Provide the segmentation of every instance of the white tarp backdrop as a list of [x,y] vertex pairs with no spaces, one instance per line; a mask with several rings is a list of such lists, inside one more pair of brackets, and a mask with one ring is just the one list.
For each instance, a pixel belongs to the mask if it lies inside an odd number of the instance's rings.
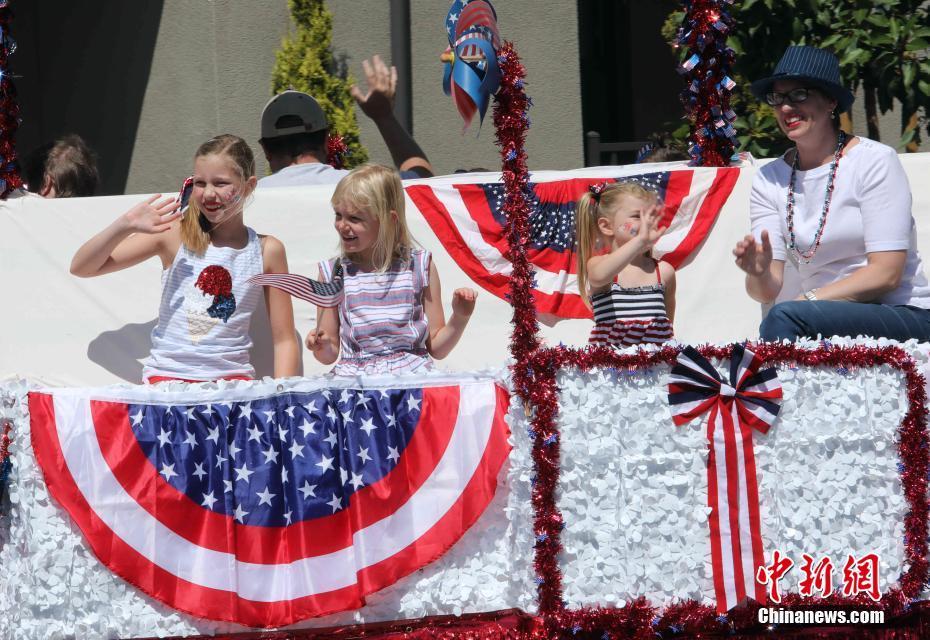
[[[85,281],[70,275],[68,267],[77,247],[145,195],[81,199],[47,200],[31,197],[0,202],[0,292],[3,302],[0,325],[0,377],[18,374],[59,386],[87,386],[141,380],[141,361],[148,353],[160,295],[159,265],[155,259],[127,271]],[[686,343],[729,342],[757,336],[760,308],[743,291],[743,276],[733,263],[731,251],[736,241],[748,231],[748,204],[753,168],[747,165],[715,226],[694,261],[680,272],[675,329],[677,339]],[[292,272],[315,276],[317,261],[335,254],[337,245],[330,204],[331,186],[258,190],[246,212],[246,223],[260,232],[275,235],[285,243]],[[474,316],[461,343],[441,367],[460,370],[502,365],[507,353],[510,311],[508,303],[482,290]],[[930,256],[930,153],[901,155],[910,180],[921,248],[924,256]],[[408,199],[408,219],[414,237],[433,254],[441,276],[447,314],[451,291],[458,286],[475,286],[448,256],[422,216]],[[548,343],[585,344],[591,322],[575,319],[542,330]],[[619,167],[582,169],[569,172],[536,172],[533,181],[619,174]],[[296,326],[302,336],[315,324],[315,307],[295,300]],[[258,340],[252,358],[260,373],[269,373],[271,356],[267,338]],[[431,179],[440,182],[489,182],[500,177],[492,173]],[[327,370],[305,352],[304,373],[321,373]],[[267,334],[267,320],[258,319],[252,335]],[[682,165],[652,165],[657,171]],[[175,185],[165,185],[166,193],[174,193]]]

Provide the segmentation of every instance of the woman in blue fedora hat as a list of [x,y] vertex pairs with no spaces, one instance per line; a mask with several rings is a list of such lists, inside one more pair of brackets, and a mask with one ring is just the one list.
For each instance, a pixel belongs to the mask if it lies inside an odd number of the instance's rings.
[[754,177],[750,206],[752,232],[735,246],[736,264],[745,272],[748,295],[765,304],[775,303],[760,325],[760,338],[771,341],[794,340],[801,337],[862,336],[930,340],[930,289],[916,246],[915,224],[911,214],[911,193],[905,174],[894,148],[840,130],[838,114],[848,109],[855,97],[842,83],[837,59],[831,52],[808,46],[791,46],[787,50],[771,76],[752,83],[753,94],[773,107],[779,127],[794,145],[784,156],[763,166]]

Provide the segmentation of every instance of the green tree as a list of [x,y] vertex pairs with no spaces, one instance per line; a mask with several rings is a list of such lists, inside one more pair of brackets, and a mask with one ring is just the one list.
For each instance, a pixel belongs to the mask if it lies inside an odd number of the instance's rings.
[[[899,145],[916,152],[921,139],[921,128],[930,136],[930,5],[926,0],[744,0],[732,6],[737,25],[729,35],[728,44],[737,52],[734,79],[739,85],[733,96],[734,109],[740,116],[735,124],[742,148],[760,157],[778,155],[790,145],[779,131],[770,108],[757,102],[749,93],[749,81],[769,74],[788,45],[804,44],[827,48],[837,53],[845,83],[854,90],[862,85],[868,137],[879,140],[878,116],[892,110],[897,100],[901,110],[901,136]],[[662,31],[670,42],[674,41],[674,32],[681,20],[682,12],[673,12]],[[845,127],[852,125],[847,116]]]
[[276,61],[272,73],[272,89],[273,95],[290,88],[312,95],[320,104],[327,116],[331,133],[341,135],[349,149],[345,157],[345,167],[350,168],[368,161],[368,153],[359,141],[359,129],[354,110],[355,104],[349,90],[354,81],[347,71],[344,61],[336,57],[332,50],[332,15],[322,0],[288,0],[295,31],[284,38],[281,47],[276,54]]

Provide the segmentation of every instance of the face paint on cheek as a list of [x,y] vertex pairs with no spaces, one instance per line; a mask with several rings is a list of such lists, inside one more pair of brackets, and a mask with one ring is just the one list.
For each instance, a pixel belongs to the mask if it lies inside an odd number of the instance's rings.
[[224,205],[228,207],[233,206],[237,204],[242,200],[242,196],[240,192],[236,191],[228,197],[223,199]]
[[632,221],[628,221],[621,226],[621,230],[633,236],[637,235],[638,227],[633,225],[635,224]]

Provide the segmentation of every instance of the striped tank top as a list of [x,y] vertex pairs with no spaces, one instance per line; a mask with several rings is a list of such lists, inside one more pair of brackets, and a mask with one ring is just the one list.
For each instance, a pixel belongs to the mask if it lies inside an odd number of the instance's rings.
[[613,282],[609,290],[591,296],[595,324],[589,340],[589,344],[614,346],[619,348],[648,343],[662,343],[673,338],[672,325],[668,318],[665,303],[665,290],[657,261],[656,266],[657,284],[639,287],[623,288],[618,281]]
[[[344,281],[344,297],[339,307],[341,356],[332,373],[339,376],[368,375],[420,371],[432,369],[432,360],[427,351],[428,323],[422,303],[422,294],[429,281],[430,252],[415,248],[407,262],[398,261],[384,273],[362,271],[347,257],[338,258],[342,266]],[[331,281],[337,258],[319,263],[325,281]]]
[[262,286],[247,283],[250,277],[263,272],[261,242],[254,230],[248,228],[248,242],[243,249],[209,246],[203,255],[197,255],[182,244],[171,266],[162,273],[162,293],[157,324],[153,330],[151,355],[144,361],[143,378],[147,380],[154,376],[195,380],[212,380],[233,376],[254,377],[254,369],[250,362],[251,339],[249,329],[252,313],[263,297]]

